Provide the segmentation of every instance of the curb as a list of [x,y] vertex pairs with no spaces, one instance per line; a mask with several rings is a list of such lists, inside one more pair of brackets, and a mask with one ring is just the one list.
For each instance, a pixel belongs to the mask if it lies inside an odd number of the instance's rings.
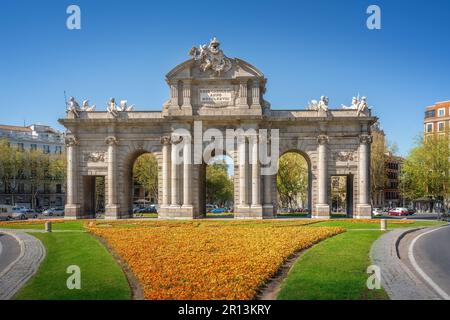
[[14,238],[18,241],[20,248],[20,255],[0,273],[0,300],[10,300],[19,290],[37,271],[46,254],[45,248],[39,239],[20,231],[0,229],[0,232],[8,235]]
[[389,296],[393,300],[438,300],[441,298],[429,289],[409,268],[404,262],[400,260],[398,247],[401,240],[409,233],[424,229],[424,227],[419,228],[397,229],[386,233],[375,241],[371,248],[370,254],[370,258],[373,264],[379,266],[381,273],[381,284]]

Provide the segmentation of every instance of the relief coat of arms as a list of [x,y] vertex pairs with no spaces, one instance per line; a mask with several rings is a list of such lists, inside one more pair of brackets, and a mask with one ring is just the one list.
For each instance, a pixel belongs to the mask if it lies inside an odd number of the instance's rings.
[[201,45],[198,47],[194,47],[189,51],[189,55],[193,57],[195,61],[200,61],[200,68],[204,73],[208,70],[212,70],[215,74],[219,75],[230,70],[232,66],[231,60],[224,55],[223,51],[219,48],[220,44],[219,40],[215,37],[211,40],[209,45]]

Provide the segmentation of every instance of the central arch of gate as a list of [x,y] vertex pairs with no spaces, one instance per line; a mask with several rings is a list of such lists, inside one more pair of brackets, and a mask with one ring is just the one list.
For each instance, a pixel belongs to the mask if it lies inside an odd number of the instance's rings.
[[170,90],[169,98],[158,112],[137,111],[116,106],[114,99],[109,102],[107,111],[94,111],[90,108],[70,107],[66,118],[58,120],[68,129],[66,140],[68,166],[67,171],[67,204],[65,210],[67,218],[94,218],[92,210],[92,182],[95,177],[105,177],[105,217],[111,219],[128,218],[132,216],[131,198],[132,178],[131,168],[137,156],[144,153],[152,153],[158,161],[158,214],[160,218],[189,219],[202,217],[204,210],[204,159],[219,154],[226,154],[234,161],[234,218],[271,218],[276,216],[277,202],[276,173],[278,157],[287,152],[299,152],[308,162],[309,186],[308,204],[313,218],[330,218],[331,201],[331,176],[347,176],[348,188],[352,195],[348,205],[355,218],[371,218],[369,173],[370,161],[371,126],[377,119],[367,110],[328,108],[327,99],[321,99],[315,108],[299,110],[274,110],[264,98],[267,80],[261,71],[241,59],[226,57],[220,49],[217,39],[213,39],[209,45],[191,49],[192,59],[178,65],[165,76]]

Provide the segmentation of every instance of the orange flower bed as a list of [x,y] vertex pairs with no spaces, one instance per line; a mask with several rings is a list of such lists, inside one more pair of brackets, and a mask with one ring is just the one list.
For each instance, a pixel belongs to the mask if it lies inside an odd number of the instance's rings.
[[322,240],[345,231],[343,228],[329,227],[308,228],[303,226],[309,221],[188,221],[111,221],[100,222],[86,222],[86,227],[94,234],[103,238],[126,262],[141,283],[146,299],[251,299],[255,297],[260,286],[276,273],[287,257],[300,250],[305,249]]

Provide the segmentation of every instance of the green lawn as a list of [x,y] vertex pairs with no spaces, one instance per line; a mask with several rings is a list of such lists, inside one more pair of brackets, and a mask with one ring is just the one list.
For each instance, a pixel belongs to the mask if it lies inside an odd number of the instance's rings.
[[[35,276],[16,294],[15,299],[38,300],[51,300],[56,299],[60,300],[89,299],[131,299],[131,291],[123,271],[106,249],[96,238],[85,232],[57,232],[53,233],[31,233],[42,241],[47,251],[47,255]],[[70,274],[65,273],[69,265],[76,265],[80,267],[81,273],[81,290],[69,290],[65,284]],[[67,230],[75,230],[82,227],[81,222],[66,222],[62,224],[54,224],[55,229],[62,230],[67,226]],[[26,226],[34,228],[36,226]]]
[[[40,239],[46,247],[47,255],[36,275],[16,295],[16,299],[131,299],[131,291],[123,271],[106,249],[98,240],[84,230],[83,221],[66,221],[53,224],[54,233],[32,233],[32,235]],[[367,290],[366,285],[367,275],[366,270],[370,264],[369,253],[372,243],[382,234],[379,223],[351,222],[340,220],[320,221],[307,226],[312,228],[322,226],[338,226],[346,228],[347,232],[321,242],[302,255],[282,284],[278,299],[388,299],[384,290]],[[78,265],[81,269],[81,290],[69,290],[65,284],[70,275],[65,272],[70,265]],[[444,223],[432,221],[417,221],[411,224],[395,224],[388,222],[388,229],[438,225]],[[34,225],[6,225],[10,228],[29,229],[44,229],[43,223]],[[281,219],[273,223],[280,224],[289,223],[289,219]],[[234,220],[223,221],[224,224],[233,223]],[[178,223],[192,223],[180,221]]]
[[[338,226],[346,228],[347,232],[328,239],[318,244],[302,255],[292,268],[288,276],[283,282],[277,299],[284,300],[323,300],[388,299],[387,295],[383,289],[377,290],[369,290],[366,286],[366,282],[369,275],[366,273],[367,267],[371,264],[369,256],[370,249],[373,243],[384,232],[377,230],[380,224],[366,223],[353,223],[342,221],[325,221],[310,225],[310,227],[327,226]],[[444,223],[429,221],[418,221],[411,224],[388,224],[388,228],[399,228],[440,225]]]
[[[52,224],[52,230],[72,230],[84,231],[83,222],[79,221],[72,221],[68,221],[60,222]],[[42,223],[36,224],[23,224],[23,225],[11,223],[12,224],[2,224],[1,223],[0,228],[17,229],[27,229],[40,230],[44,230],[45,226],[43,221]]]

